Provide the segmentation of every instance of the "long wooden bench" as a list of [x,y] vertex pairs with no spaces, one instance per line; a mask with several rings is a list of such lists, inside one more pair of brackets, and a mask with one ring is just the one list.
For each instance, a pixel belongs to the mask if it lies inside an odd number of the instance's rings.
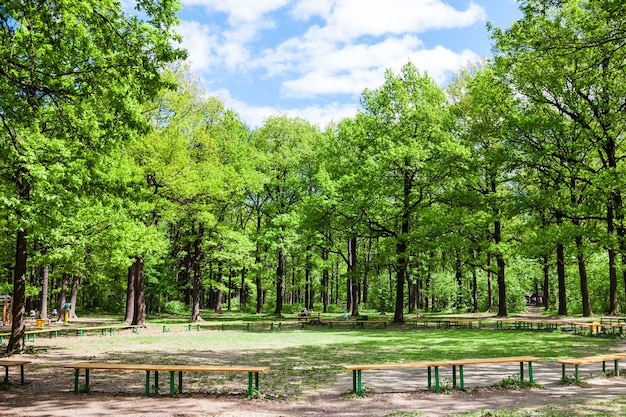
[[154,372],[154,381],[155,391],[158,392],[159,380],[159,372],[169,372],[170,392],[170,396],[174,396],[176,391],[175,386],[175,373],[178,372],[178,392],[183,393],[183,381],[182,376],[183,372],[216,372],[239,373],[248,373],[248,390],[247,395],[250,399],[254,393],[253,389],[259,391],[259,373],[268,371],[270,367],[236,366],[185,365],[132,364],[96,363],[71,363],[63,366],[66,368],[74,369],[74,391],[79,393],[79,372],[82,368],[85,372],[85,388],[88,392],[90,381],[90,370],[118,370],[122,371],[133,370],[146,372],[145,383],[145,394],[150,396],[150,372]]
[[20,366],[20,381],[21,385],[25,385],[24,365],[32,363],[31,361],[21,360],[5,360],[1,359],[0,362],[0,366],[4,366],[5,369],[4,384],[7,385],[9,384],[9,368]]
[[606,374],[606,361],[614,361],[614,370],[617,376],[619,376],[619,359],[626,359],[626,353],[616,353],[614,354],[605,354],[592,356],[572,358],[565,358],[557,359],[556,362],[562,364],[562,376],[561,380],[562,382],[566,381],[566,373],[565,369],[566,365],[573,365],[575,369],[574,377],[576,381],[579,381],[579,366],[592,363],[598,363],[602,362],[602,372]]
[[388,321],[386,320],[352,320],[348,321],[342,320],[327,320],[323,323],[327,324],[328,328],[332,329],[334,324],[342,324],[351,326],[352,329],[357,329],[355,328],[364,329],[364,324],[382,324],[384,329],[388,328],[387,327]]
[[456,371],[456,367],[459,366],[460,389],[464,389],[464,366],[469,365],[499,364],[508,363],[520,363],[520,379],[524,380],[524,363],[528,363],[529,383],[534,384],[532,365],[533,362],[541,361],[543,359],[533,356],[519,356],[515,357],[486,358],[474,359],[457,360],[439,361],[425,361],[405,363],[385,364],[347,365],[342,365],[342,368],[351,371],[353,375],[353,392],[362,397],[362,371],[367,370],[402,369],[423,368],[427,368],[428,372],[428,389],[432,389],[432,373],[431,368],[434,368],[435,392],[439,393],[441,389],[439,374],[439,367],[452,367],[453,373],[453,387],[457,388]]

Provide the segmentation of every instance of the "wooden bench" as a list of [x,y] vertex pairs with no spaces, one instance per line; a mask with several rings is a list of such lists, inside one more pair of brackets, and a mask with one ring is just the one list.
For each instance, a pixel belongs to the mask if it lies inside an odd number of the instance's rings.
[[427,368],[428,376],[428,389],[432,389],[432,373],[431,368],[434,368],[435,392],[438,393],[442,390],[439,377],[439,367],[452,367],[453,375],[453,387],[457,388],[456,371],[456,367],[459,366],[460,389],[464,389],[464,366],[469,365],[499,364],[506,363],[520,363],[520,379],[524,379],[523,363],[528,363],[529,383],[534,384],[533,376],[532,363],[540,361],[543,359],[532,356],[518,356],[516,357],[486,358],[459,360],[437,361],[425,361],[405,363],[388,364],[358,365],[342,365],[342,368],[351,371],[353,375],[353,392],[362,397],[362,371],[367,370],[402,369]]
[[86,331],[100,331],[102,335],[116,335],[118,330],[131,329],[134,333],[138,333],[140,326],[136,325],[120,324],[122,325],[97,326],[91,327],[75,328],[77,336],[82,337]]
[[363,329],[365,324],[371,323],[372,324],[382,323],[386,330],[388,321],[386,320],[352,320],[348,321],[342,320],[328,320],[323,322],[327,324],[328,328],[332,329],[334,324],[346,324],[352,327],[352,329],[358,328]]
[[170,396],[174,396],[175,392],[175,373],[178,372],[178,392],[183,393],[183,385],[182,376],[183,372],[217,372],[240,373],[248,373],[248,390],[247,395],[250,399],[253,394],[253,379],[254,381],[254,389],[259,390],[259,373],[268,371],[270,367],[260,367],[244,366],[240,367],[228,366],[188,365],[168,365],[146,364],[125,364],[103,363],[73,363],[64,365],[64,368],[74,369],[74,392],[79,393],[79,372],[81,369],[85,370],[85,389],[89,391],[90,375],[90,370],[117,370],[122,371],[133,370],[146,372],[145,383],[145,394],[150,396],[150,372],[154,371],[154,381],[155,391],[158,392],[159,380],[159,372],[169,372],[170,380]]
[[614,370],[617,376],[619,376],[619,359],[626,359],[626,353],[618,353],[614,354],[607,354],[574,358],[567,358],[557,359],[556,362],[562,364],[562,375],[561,380],[562,382],[566,381],[565,365],[573,365],[575,368],[574,376],[576,381],[579,381],[579,366],[581,365],[593,363],[598,363],[602,362],[602,372],[606,374],[606,361],[614,361]]
[[20,368],[20,379],[21,385],[25,385],[24,369],[24,365],[32,363],[31,361],[19,360],[4,360],[0,359],[0,366],[4,366],[5,370],[4,384],[9,385],[9,368],[19,366]]

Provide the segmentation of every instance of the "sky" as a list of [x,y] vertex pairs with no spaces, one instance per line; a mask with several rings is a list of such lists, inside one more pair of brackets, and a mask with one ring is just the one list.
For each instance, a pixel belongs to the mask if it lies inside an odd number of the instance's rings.
[[179,15],[181,21],[176,30],[183,38],[181,46],[188,50],[188,60],[191,70],[199,76],[203,87],[209,95],[218,97],[251,128],[260,127],[269,116],[284,115],[303,118],[323,128],[329,123],[354,116],[360,108],[360,98],[365,89],[375,89],[383,84],[385,71],[389,69],[396,73],[409,61],[443,88],[453,75],[470,62],[491,56],[492,41],[486,28],[487,21],[496,27],[506,28],[522,16],[514,0],[180,0],[183,8]]

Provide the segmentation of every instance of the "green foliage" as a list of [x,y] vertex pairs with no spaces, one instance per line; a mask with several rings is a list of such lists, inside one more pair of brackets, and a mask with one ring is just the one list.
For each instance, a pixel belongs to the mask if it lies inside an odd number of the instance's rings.
[[537,384],[533,383],[531,384],[529,380],[525,379],[521,379],[519,375],[514,375],[503,379],[494,384],[494,387],[504,389],[525,389],[536,388],[541,387]]
[[181,316],[184,315],[189,315],[190,311],[189,306],[185,305],[186,304],[180,301],[174,300],[166,302],[163,306],[163,311],[168,314],[177,315]]

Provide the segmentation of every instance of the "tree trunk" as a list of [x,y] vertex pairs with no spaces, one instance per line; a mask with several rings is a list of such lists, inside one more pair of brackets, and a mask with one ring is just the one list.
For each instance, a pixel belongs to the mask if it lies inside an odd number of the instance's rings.
[[81,279],[79,276],[74,276],[72,283],[72,286],[70,296],[70,302],[71,306],[70,311],[70,318],[74,318],[73,319],[77,318],[76,312],[76,308],[78,289]]
[[460,249],[455,249],[455,278],[457,285],[457,295],[455,303],[457,309],[461,308],[463,299],[462,295],[463,291],[462,272],[462,264],[461,253]]
[[351,300],[351,315],[354,317],[359,316],[359,290],[357,272],[358,259],[357,238],[356,236],[352,236],[349,240],[348,251],[349,264],[348,265],[348,279],[350,283],[350,289],[349,293]]
[[558,315],[567,315],[566,281],[565,266],[564,245],[561,243],[557,243],[556,249],[557,255],[557,266],[558,288]]
[[136,259],[135,276],[135,290],[134,315],[132,324],[142,327],[146,327],[145,322],[146,311],[144,281],[144,257],[141,256]]
[[[396,323],[404,323],[404,287],[406,272],[406,252],[407,248],[405,242],[403,241],[405,234],[403,233],[400,238],[399,242],[396,244],[397,266],[398,269],[396,275],[396,291],[394,317],[393,322]],[[403,224],[402,227],[404,231],[405,225]],[[408,224],[406,226],[408,229]]]
[[274,315],[278,317],[282,316],[283,300],[284,285],[286,274],[286,259],[285,254],[282,248],[277,252],[276,289],[276,305]]
[[329,270],[327,264],[328,259],[329,255],[327,249],[323,248],[322,251],[322,258],[324,267],[322,271],[321,286],[321,296],[323,308],[323,312],[326,313],[328,312],[329,298]]
[[[496,257],[497,272],[498,294],[498,317],[504,317],[508,315],[507,307],[505,273],[505,261],[500,249],[497,250]],[[494,224],[494,240],[497,245],[501,243],[501,222],[497,220]]]
[[222,261],[218,261],[218,268],[215,280],[218,285],[218,288],[215,293],[215,306],[214,311],[218,314],[223,314],[223,291],[221,288],[223,284],[223,265]]
[[247,272],[247,270],[244,266],[241,270],[241,276],[240,295],[239,299],[240,307],[243,308],[247,306],[248,300],[248,286],[245,279]]
[[582,301],[583,317],[589,317],[593,315],[588,285],[588,278],[586,268],[586,264],[584,254],[583,244],[583,240],[582,236],[576,236],[577,260],[579,272],[580,280],[580,286]]
[[[257,268],[255,279],[256,289],[256,313],[261,314],[263,310],[263,293],[262,282],[261,269],[262,268]],[[258,267],[261,265],[261,255],[260,257],[261,249],[258,239],[256,243],[255,265]],[[262,218],[260,214],[257,217],[257,232],[259,232],[261,228],[261,222]]]
[[135,310],[135,281],[136,273],[135,269],[137,267],[136,262],[133,262],[128,268],[127,282],[126,301],[126,305],[125,318],[124,322],[129,324],[133,323],[134,316]]
[[13,283],[12,314],[12,327],[11,334],[7,349],[8,354],[21,354],[25,349],[25,308],[26,298],[25,293],[27,266],[27,234],[26,230],[19,230],[16,236],[16,246],[15,265]]
[[487,308],[487,312],[491,312],[494,310],[493,295],[493,281],[492,260],[492,256],[489,252],[487,255],[487,287],[488,293]]
[[201,263],[203,256],[201,246],[204,230],[204,226],[203,222],[200,222],[197,236],[193,244],[193,259],[192,298],[192,307],[191,322],[195,322],[201,320],[200,313],[200,301],[201,279]]
[[547,255],[542,256],[543,272],[543,295],[544,311],[548,311],[550,307],[549,292],[549,259]]
[[41,272],[41,281],[42,289],[41,294],[40,315],[40,319],[46,319],[48,314],[47,312],[48,310],[48,294],[49,290],[48,286],[49,282],[49,268],[47,265],[42,267]]

